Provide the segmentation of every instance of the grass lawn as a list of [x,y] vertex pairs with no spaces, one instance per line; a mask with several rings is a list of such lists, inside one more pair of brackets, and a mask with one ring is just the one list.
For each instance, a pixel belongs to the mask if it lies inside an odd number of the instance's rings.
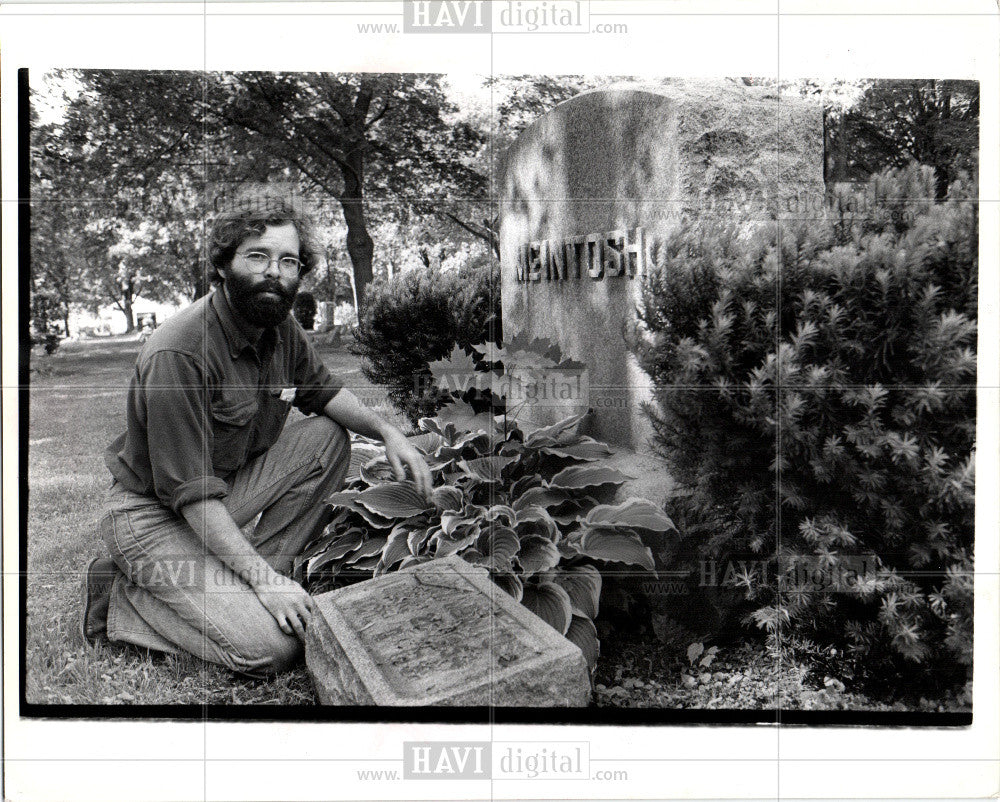
[[[305,666],[267,681],[248,679],[188,655],[163,655],[120,643],[85,648],[78,631],[80,580],[87,561],[105,551],[95,525],[111,477],[103,463],[103,449],[123,429],[126,388],[140,344],[131,337],[65,343],[54,356],[35,355],[31,379],[29,439],[28,566],[26,699],[35,704],[314,704],[316,700]],[[775,664],[759,644],[724,648],[712,666],[688,665],[683,656],[686,642],[671,651],[647,633],[629,637],[610,637],[602,646],[593,701],[597,707],[730,708],[868,709],[883,710],[914,709],[902,704],[871,700],[860,694],[830,689],[840,681],[799,664]],[[320,347],[326,365],[367,403],[384,411],[384,396],[361,376],[356,359],[344,348]],[[961,696],[921,703],[917,710],[968,709],[968,699]]]
[[[34,703],[106,703],[177,704],[229,703],[298,704],[315,702],[312,686],[304,666],[270,681],[250,680],[190,656],[163,655],[121,643],[85,649],[78,631],[80,580],[88,560],[106,551],[94,527],[111,477],[102,460],[105,446],[123,430],[125,395],[139,345],[133,336],[65,343],[53,357],[39,353],[33,356],[31,377],[29,438],[28,565],[26,699]],[[362,397],[376,398],[377,391],[360,375],[356,359],[343,348],[320,348],[327,366]]]

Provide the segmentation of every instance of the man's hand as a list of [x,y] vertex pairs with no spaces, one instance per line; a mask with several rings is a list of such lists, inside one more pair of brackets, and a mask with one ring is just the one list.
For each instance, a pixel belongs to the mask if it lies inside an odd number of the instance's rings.
[[421,453],[414,447],[398,429],[393,428],[386,431],[383,437],[383,441],[386,447],[386,456],[398,481],[403,481],[406,477],[404,466],[408,467],[415,483],[420,491],[425,497],[429,497],[432,489],[432,480],[429,468]]
[[221,500],[213,498],[192,503],[182,508],[181,513],[211,552],[252,588],[264,606],[286,634],[304,637],[304,629],[315,609],[313,600],[297,582],[278,573],[261,557],[246,539]]
[[251,585],[263,605],[275,619],[282,631],[289,635],[295,634],[302,640],[305,636],[305,630],[315,612],[315,604],[313,599],[297,582],[272,570],[269,575]]
[[409,468],[410,473],[422,494],[429,498],[432,487],[431,474],[426,462],[418,450],[412,446],[400,430],[360,404],[356,396],[346,388],[342,388],[324,407],[324,414],[344,427],[367,437],[382,439],[385,444],[387,458],[398,480],[403,481],[406,477],[405,468]]

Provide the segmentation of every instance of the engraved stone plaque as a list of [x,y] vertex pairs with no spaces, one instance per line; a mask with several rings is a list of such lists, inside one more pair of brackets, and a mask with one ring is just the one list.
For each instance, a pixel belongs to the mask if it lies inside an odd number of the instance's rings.
[[490,581],[485,570],[452,556],[315,597],[319,612],[307,629],[306,662],[322,704],[419,706],[434,705],[497,706],[586,706],[591,691],[585,661],[578,648]]

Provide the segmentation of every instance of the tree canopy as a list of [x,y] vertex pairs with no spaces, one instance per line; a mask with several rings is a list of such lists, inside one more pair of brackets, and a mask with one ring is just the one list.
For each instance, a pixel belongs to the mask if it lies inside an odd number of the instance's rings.
[[[76,90],[55,101],[63,110],[58,121],[32,121],[32,283],[41,318],[65,320],[71,303],[92,308],[113,302],[132,326],[131,305],[138,292],[149,299],[195,298],[207,291],[204,228],[218,198],[246,182],[281,181],[290,184],[318,210],[327,260],[309,281],[338,293],[338,278],[347,267],[359,300],[377,271],[499,258],[497,208],[489,193],[494,160],[530,122],[578,92],[623,80],[613,76],[486,76],[473,100],[453,91],[444,75],[72,70],[45,75],[45,98],[36,93],[34,107],[53,102],[53,88],[71,82]],[[791,90],[820,96],[827,107],[827,181],[858,181],[886,167],[917,161],[934,166],[940,191],[962,170],[976,172],[978,138],[978,84],[959,81],[864,81],[824,83],[800,80]]]

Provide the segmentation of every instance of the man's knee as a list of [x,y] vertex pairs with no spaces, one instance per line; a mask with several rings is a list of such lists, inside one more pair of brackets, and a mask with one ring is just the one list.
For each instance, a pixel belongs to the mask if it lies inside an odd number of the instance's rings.
[[309,421],[318,441],[317,451],[321,454],[321,462],[328,471],[335,471],[339,466],[348,464],[350,457],[350,442],[349,437],[344,427],[323,415]]
[[260,633],[258,637],[248,637],[247,642],[225,652],[226,661],[231,669],[251,676],[262,676],[285,672],[293,668],[300,661],[303,651],[302,643],[296,636],[284,634],[276,624]]

